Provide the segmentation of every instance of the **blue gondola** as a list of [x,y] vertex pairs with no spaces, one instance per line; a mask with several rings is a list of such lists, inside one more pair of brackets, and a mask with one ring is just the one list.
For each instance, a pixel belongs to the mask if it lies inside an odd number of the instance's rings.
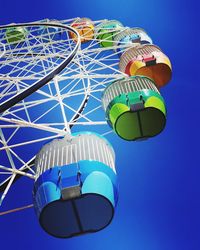
[[118,190],[117,177],[114,164],[114,152],[112,147],[106,139],[94,133],[78,133],[69,138],[58,139],[54,140],[43,147],[37,156],[35,166],[38,177],[34,186],[34,202],[35,210],[42,228],[48,233],[56,237],[65,238],[98,231],[106,227],[111,221],[113,217],[118,198]]

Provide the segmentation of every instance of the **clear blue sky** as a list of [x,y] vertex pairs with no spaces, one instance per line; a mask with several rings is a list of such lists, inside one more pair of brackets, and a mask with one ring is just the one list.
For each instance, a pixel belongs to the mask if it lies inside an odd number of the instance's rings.
[[[77,250],[167,250],[200,250],[200,200],[199,131],[199,94],[200,89],[199,62],[200,56],[197,48],[200,36],[198,33],[197,18],[199,14],[198,1],[164,0],[142,0],[138,1],[132,0],[103,0],[99,1],[79,0],[28,0],[8,1],[2,0],[0,6],[1,11],[0,24],[5,24],[13,22],[20,22],[33,21],[44,18],[65,19],[75,17],[89,17],[94,20],[103,19],[117,19],[127,26],[139,26],[145,29],[159,47],[170,57],[173,67],[173,79],[162,91],[168,110],[167,126],[162,134],[150,140],[143,142],[126,142],[116,137],[110,138],[117,154],[117,167],[120,184],[120,198],[115,217],[111,225],[101,232],[65,240],[56,239],[43,232],[32,209],[0,217],[0,237],[2,249],[39,249],[58,250],[62,249]],[[24,201],[26,205],[32,202],[30,192],[32,183],[22,177],[11,191],[7,200],[8,207],[14,207]]]

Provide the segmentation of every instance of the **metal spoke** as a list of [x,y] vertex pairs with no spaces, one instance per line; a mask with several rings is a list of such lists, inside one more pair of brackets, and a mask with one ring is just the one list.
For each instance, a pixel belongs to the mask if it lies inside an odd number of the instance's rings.
[[[126,48],[126,45],[119,45],[113,40],[113,47],[103,47],[99,44],[103,41],[97,38],[98,26],[107,21],[107,19],[94,21],[94,37],[86,43],[80,45],[80,37],[78,31],[71,28],[71,24],[82,19],[79,18],[71,19],[59,21],[43,20],[22,24],[4,26],[0,26],[0,141],[0,160],[3,162],[0,166],[0,190],[3,191],[0,202],[2,203],[10,188],[17,178],[21,176],[35,179],[35,172],[33,168],[36,152],[31,150],[33,148],[39,150],[41,146],[49,140],[73,133],[73,128],[78,129],[88,130],[88,127],[101,128],[102,135],[108,135],[112,132],[104,118],[105,115],[101,106],[101,95],[107,85],[111,82],[127,75],[120,71],[118,66],[119,62],[119,48]],[[23,27],[26,32],[23,41],[8,41],[7,32],[9,27]],[[12,213],[32,207],[32,205],[22,206],[22,207],[0,213],[0,215]],[[78,38],[78,40],[71,37],[69,32],[75,32]],[[116,30],[116,34],[124,31],[128,28],[123,26],[120,30]],[[73,57],[70,62],[64,63],[71,55]],[[23,154],[29,149],[30,155]],[[36,83],[41,83],[36,87],[31,89]]]

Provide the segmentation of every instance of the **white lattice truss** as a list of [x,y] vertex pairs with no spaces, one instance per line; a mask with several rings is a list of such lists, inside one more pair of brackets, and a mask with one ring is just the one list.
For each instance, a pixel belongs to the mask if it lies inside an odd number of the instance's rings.
[[[53,80],[49,82],[44,86],[31,95],[0,114],[0,187],[5,187],[0,200],[0,204],[2,203],[14,181],[16,176],[24,176],[35,180],[35,172],[33,168],[35,155],[40,148],[42,144],[48,140],[62,136],[68,136],[71,132],[71,126],[75,129],[77,125],[80,130],[82,125],[88,130],[94,126],[97,131],[104,135],[111,133],[106,121],[101,102],[101,94],[105,87],[114,80],[127,76],[118,70],[119,58],[117,49],[119,47],[115,41],[112,48],[100,46],[100,42],[95,35],[93,39],[80,47],[73,60],[60,74],[54,76]],[[67,32],[61,35],[64,31],[60,28],[57,29],[47,28],[44,33],[40,32],[44,28],[41,21],[41,26],[34,27],[31,22],[27,29],[29,34],[24,41],[18,44],[6,43],[5,40],[6,29],[0,29],[0,103],[4,102],[16,94],[22,91],[32,84],[48,74],[62,62],[63,58],[66,58],[76,44]],[[79,20],[79,18],[74,19],[59,21],[63,24],[68,25]],[[106,22],[106,20],[94,21],[96,30],[101,22]],[[128,27],[124,27],[116,31],[116,34],[124,31]],[[36,147],[36,151],[29,150]],[[15,210],[25,209],[23,207]],[[125,48],[125,44],[120,46]],[[60,38],[55,38],[60,35]],[[58,114],[55,118],[55,113]]]

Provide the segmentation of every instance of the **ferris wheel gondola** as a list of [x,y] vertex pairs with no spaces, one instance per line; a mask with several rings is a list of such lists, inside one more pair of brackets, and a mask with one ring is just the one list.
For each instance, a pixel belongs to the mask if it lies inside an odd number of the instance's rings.
[[[2,192],[1,203],[8,194],[9,190],[15,181],[22,176],[34,179],[34,206],[41,225],[48,233],[57,237],[69,237],[85,233],[98,231],[108,225],[112,220],[118,197],[117,178],[114,161],[114,152],[109,142],[99,134],[104,136],[114,132],[122,138],[129,141],[152,137],[158,134],[163,130],[166,120],[166,109],[164,100],[160,93],[158,88],[169,81],[171,74],[171,64],[163,52],[154,45],[145,31],[139,28],[131,29],[122,25],[118,20],[105,20],[93,21],[87,18],[75,18],[70,20],[46,20],[24,24],[14,24],[0,27],[0,157],[1,163],[0,188]],[[148,47],[156,59],[155,63],[165,65],[161,68],[152,66]],[[49,217],[59,215],[58,220],[49,221]],[[72,215],[70,224],[68,219],[69,214],[65,213],[65,209]],[[87,213],[88,208],[92,208],[93,216]],[[108,216],[101,220],[104,210]]]

